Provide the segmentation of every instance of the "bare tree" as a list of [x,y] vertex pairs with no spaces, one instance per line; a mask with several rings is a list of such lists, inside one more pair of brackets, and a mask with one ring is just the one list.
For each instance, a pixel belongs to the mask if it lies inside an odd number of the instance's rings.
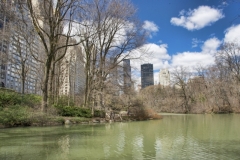
[[[106,87],[105,83],[108,82],[108,77],[112,70],[116,67],[122,62],[124,58],[128,58],[132,50],[142,45],[145,39],[145,34],[140,23],[136,19],[134,16],[136,10],[130,2],[126,0],[93,0],[92,3],[86,5],[84,12],[82,12],[80,16],[85,18],[84,22],[86,27],[80,28],[81,33],[84,35],[84,42],[83,46],[85,51],[86,57],[85,61],[86,63],[85,68],[86,77],[85,100],[85,105],[88,106],[92,104],[91,99],[98,97],[100,106],[104,107],[103,101],[103,97],[105,92]],[[94,95],[94,93],[98,95]]]
[[[222,47],[216,54],[216,63],[218,64],[219,68],[221,64],[221,67],[225,67],[225,71],[226,71],[235,79],[239,82],[240,82],[240,46],[238,44],[234,43],[225,43]],[[224,71],[222,68],[221,71]]]
[[187,82],[190,78],[191,77],[191,73],[185,68],[183,66],[179,66],[181,67],[175,68],[176,69],[172,72],[173,82],[177,89],[178,87],[178,92],[179,96],[183,99],[182,104],[180,104],[185,112],[188,113],[190,110],[191,109],[189,103],[191,96],[189,93],[188,87],[187,86]]
[[[27,9],[29,12],[32,22],[42,44],[45,51],[45,60],[40,60],[44,65],[44,74],[42,90],[43,92],[42,107],[42,111],[46,111],[48,104],[48,98],[50,75],[51,70],[57,61],[61,60],[65,55],[69,46],[73,46],[78,44],[81,42],[71,41],[71,39],[75,36],[72,31],[75,15],[77,10],[79,10],[80,4],[79,6],[80,0],[45,0],[41,1],[35,0],[27,0],[26,3]],[[24,3],[21,7],[25,7]],[[61,53],[60,50],[64,50]],[[65,29],[65,32],[62,31]]]

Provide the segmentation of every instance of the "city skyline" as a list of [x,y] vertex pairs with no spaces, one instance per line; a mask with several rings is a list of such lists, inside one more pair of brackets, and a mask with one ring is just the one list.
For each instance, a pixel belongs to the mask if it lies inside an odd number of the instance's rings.
[[240,3],[239,1],[208,0],[173,0],[165,1],[153,0],[150,2],[143,0],[132,0],[133,5],[137,8],[136,15],[143,22],[143,26],[149,34],[146,44],[142,47],[147,48],[151,56],[146,56],[144,60],[139,62],[133,63],[132,64],[136,71],[133,73],[140,84],[140,65],[146,63],[152,63],[154,67],[154,77],[158,82],[158,74],[161,68],[167,68],[171,71],[178,66],[190,67],[191,68],[198,65],[205,66],[214,64],[214,55],[219,49],[222,44],[226,42],[239,42],[240,32],[240,18],[238,18],[239,11],[238,7]]

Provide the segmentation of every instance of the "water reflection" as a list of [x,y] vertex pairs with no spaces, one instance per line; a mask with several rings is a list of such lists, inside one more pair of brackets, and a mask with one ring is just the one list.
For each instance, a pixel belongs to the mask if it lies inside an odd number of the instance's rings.
[[158,138],[156,138],[155,143],[155,147],[156,157],[155,158],[156,160],[161,158],[162,150],[162,144],[160,139]]
[[58,143],[60,150],[60,159],[67,160],[68,160],[69,149],[70,147],[69,139],[69,135],[64,135],[66,136],[61,136],[58,141]]
[[142,159],[144,158],[143,156],[144,150],[143,146],[144,147],[143,141],[143,137],[142,135],[138,135],[134,137],[132,143],[133,147],[132,145],[133,149],[132,150],[133,159]]
[[118,140],[117,145],[116,143],[118,153],[120,154],[124,151],[125,143],[125,132],[121,130],[119,133],[118,138]]
[[40,160],[45,159],[54,160],[65,159],[63,160],[82,159],[103,159],[107,160],[118,159],[154,160],[163,159],[236,159],[240,157],[239,149],[240,151],[240,115],[166,115],[163,120],[125,123],[117,123],[93,125],[84,125],[64,127],[28,128],[17,128],[0,130],[0,160],[29,159]]

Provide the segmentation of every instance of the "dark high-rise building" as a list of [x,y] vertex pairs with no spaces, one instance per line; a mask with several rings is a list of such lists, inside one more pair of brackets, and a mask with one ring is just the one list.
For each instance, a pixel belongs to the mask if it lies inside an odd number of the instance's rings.
[[148,86],[153,85],[154,85],[153,70],[153,64],[148,64],[150,63],[141,65],[141,85],[142,89]]
[[131,72],[130,59],[124,59],[123,62],[123,77],[124,85],[124,89],[128,89],[131,88]]

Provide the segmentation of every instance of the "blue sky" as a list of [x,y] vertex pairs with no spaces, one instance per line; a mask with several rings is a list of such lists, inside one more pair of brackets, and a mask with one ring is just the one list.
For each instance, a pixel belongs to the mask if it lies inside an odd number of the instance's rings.
[[[161,68],[167,68],[171,69],[178,66],[193,67],[197,65],[207,66],[214,63],[214,54],[224,42],[238,42],[238,36],[240,39],[240,17],[237,18],[240,13],[240,2],[231,0],[227,1],[219,0],[149,0],[151,1],[143,0],[132,0],[132,2],[137,9],[137,17],[144,23],[143,27],[150,33],[146,45],[152,53],[151,58],[148,59],[140,63],[153,63],[155,72],[155,81],[158,81],[158,73]],[[133,62],[132,65],[137,68],[140,68],[140,65]]]

